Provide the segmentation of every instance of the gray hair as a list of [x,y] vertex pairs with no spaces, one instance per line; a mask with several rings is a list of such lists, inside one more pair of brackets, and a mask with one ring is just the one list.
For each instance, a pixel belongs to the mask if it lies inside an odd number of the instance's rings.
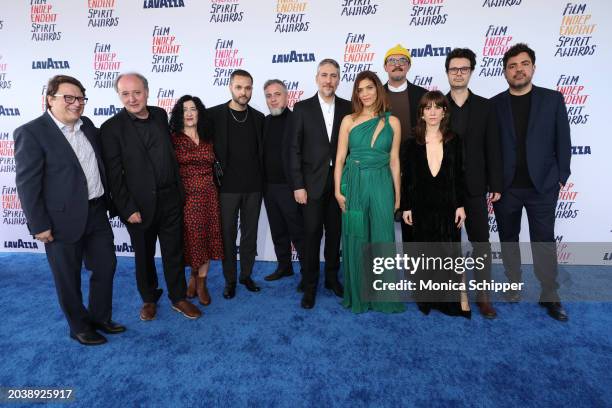
[[126,72],[128,73],[123,73],[118,76],[115,80],[113,85],[116,92],[119,93],[118,86],[118,81],[125,76],[135,76],[139,79],[140,79],[143,84],[146,91],[149,91],[148,82],[148,80],[142,74],[135,72]]
[[339,63],[335,60],[331,58],[326,58],[322,60],[321,60],[318,65],[317,68],[317,73],[322,66],[327,64],[332,65],[337,69],[338,73],[340,73],[340,67]]
[[265,91],[265,89],[271,85],[276,84],[278,84],[282,88],[285,93],[287,93],[287,88],[284,82],[278,79],[270,79],[266,81],[263,86],[263,90]]

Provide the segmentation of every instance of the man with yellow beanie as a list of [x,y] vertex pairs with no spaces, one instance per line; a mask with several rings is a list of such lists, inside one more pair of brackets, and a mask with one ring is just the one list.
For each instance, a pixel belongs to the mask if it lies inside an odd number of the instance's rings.
[[[411,56],[409,50],[405,48],[399,43],[396,46],[388,50],[384,58],[384,68],[388,75],[388,82],[384,85],[391,108],[392,114],[400,119],[401,127],[402,144],[411,137],[412,129],[416,123],[418,106],[420,99],[427,91],[426,89],[409,82],[406,77],[411,67]],[[412,227],[402,222],[401,221],[402,235],[403,242],[412,242]]]

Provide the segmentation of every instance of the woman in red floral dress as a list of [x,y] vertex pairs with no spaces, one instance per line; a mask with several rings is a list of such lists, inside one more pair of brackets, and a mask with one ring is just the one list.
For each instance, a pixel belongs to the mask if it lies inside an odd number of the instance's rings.
[[218,192],[213,180],[213,170],[214,154],[211,136],[206,126],[205,108],[200,99],[187,94],[178,100],[171,113],[170,126],[180,173],[186,195],[184,210],[184,251],[186,264],[192,268],[186,296],[192,298],[197,295],[201,304],[208,305],[211,301],[206,284],[207,275],[211,260],[223,259],[223,248],[221,232]]

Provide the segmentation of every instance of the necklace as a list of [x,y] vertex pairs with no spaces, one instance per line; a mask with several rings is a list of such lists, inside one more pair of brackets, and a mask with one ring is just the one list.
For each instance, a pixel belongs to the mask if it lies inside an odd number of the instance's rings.
[[242,120],[238,120],[234,114],[231,108],[227,108],[230,110],[230,113],[234,120],[239,123],[245,123],[248,117],[248,108],[246,109],[246,113],[244,119]]

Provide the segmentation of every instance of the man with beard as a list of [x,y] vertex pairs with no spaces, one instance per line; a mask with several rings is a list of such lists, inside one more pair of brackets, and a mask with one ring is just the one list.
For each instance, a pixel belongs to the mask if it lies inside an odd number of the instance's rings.
[[293,197],[293,193],[288,183],[288,146],[289,128],[288,124],[292,113],[287,107],[287,88],[281,80],[271,79],[264,84],[264,94],[271,114],[265,118],[263,135],[264,153],[263,152],[265,183],[264,200],[278,264],[277,270],[263,279],[273,281],[284,277],[293,275],[291,245],[292,241],[301,260],[303,254],[303,242],[304,234],[301,210]]
[[331,290],[337,297],[343,297],[343,288],[338,280],[340,239],[341,235],[341,212],[334,195],[333,178],[339,128],[343,117],[351,112],[351,102],[334,95],[340,81],[340,67],[336,61],[328,58],[319,63],[315,79],[318,87],[318,92],[312,97],[296,104],[293,110],[289,153],[290,167],[290,181],[296,202],[302,205],[305,232],[304,255],[302,274],[302,282],[298,290],[303,289],[304,294],[301,303],[302,308],[310,309],[314,307],[319,274],[321,238],[325,227],[325,287]]
[[[420,99],[427,91],[426,89],[411,83],[407,80],[407,75],[411,67],[411,59],[410,52],[400,44],[388,50],[384,59],[384,69],[388,75],[388,81],[384,86],[391,109],[392,114],[400,120],[402,140],[402,149],[406,140],[413,137],[412,130],[417,121],[417,111]],[[412,241],[412,227],[401,221],[402,237],[403,242],[408,242]]]
[[[535,70],[535,52],[524,43],[518,43],[508,49],[503,57],[504,74],[510,88],[493,98],[498,120],[502,146],[503,166],[503,189],[501,199],[494,204],[500,240],[502,244],[502,256],[507,278],[513,283],[521,281],[521,260],[519,242],[522,212],[526,208],[533,256],[534,271],[541,284],[540,305],[545,308],[550,316],[559,321],[568,321],[568,316],[561,304],[557,290],[557,259],[554,228],[556,207],[560,188],[565,185],[570,175],[571,144],[569,123],[563,96],[560,92],[532,85],[532,80]],[[516,302],[520,300],[520,291],[507,293],[509,301]]]
[[[502,166],[500,145],[495,113],[490,101],[473,93],[468,87],[469,81],[476,64],[475,53],[467,48],[455,48],[446,56],[445,67],[451,91],[447,94],[450,111],[450,128],[454,133],[462,138],[464,147],[465,192],[464,203],[466,214],[466,229],[468,237],[474,248],[473,257],[485,259],[485,267],[481,270],[475,269],[475,277],[479,282],[491,280],[491,247],[489,241],[488,207],[486,193],[490,192],[491,202],[499,201],[502,185]],[[477,305],[483,317],[492,319],[496,317],[496,312],[490,301],[488,291],[478,291],[477,296]]]
[[257,231],[262,198],[263,178],[262,162],[263,152],[262,134],[264,115],[248,105],[252,95],[253,79],[250,73],[244,70],[239,69],[231,72],[229,88],[232,97],[230,101],[211,108],[207,111],[213,124],[213,137],[215,154],[221,165],[223,176],[219,197],[221,210],[221,224],[224,249],[223,271],[226,283],[223,293],[224,299],[232,299],[236,294],[237,269],[237,251],[236,244],[238,219],[240,219],[240,273],[239,282],[252,292],[261,291],[251,277],[257,251]]

